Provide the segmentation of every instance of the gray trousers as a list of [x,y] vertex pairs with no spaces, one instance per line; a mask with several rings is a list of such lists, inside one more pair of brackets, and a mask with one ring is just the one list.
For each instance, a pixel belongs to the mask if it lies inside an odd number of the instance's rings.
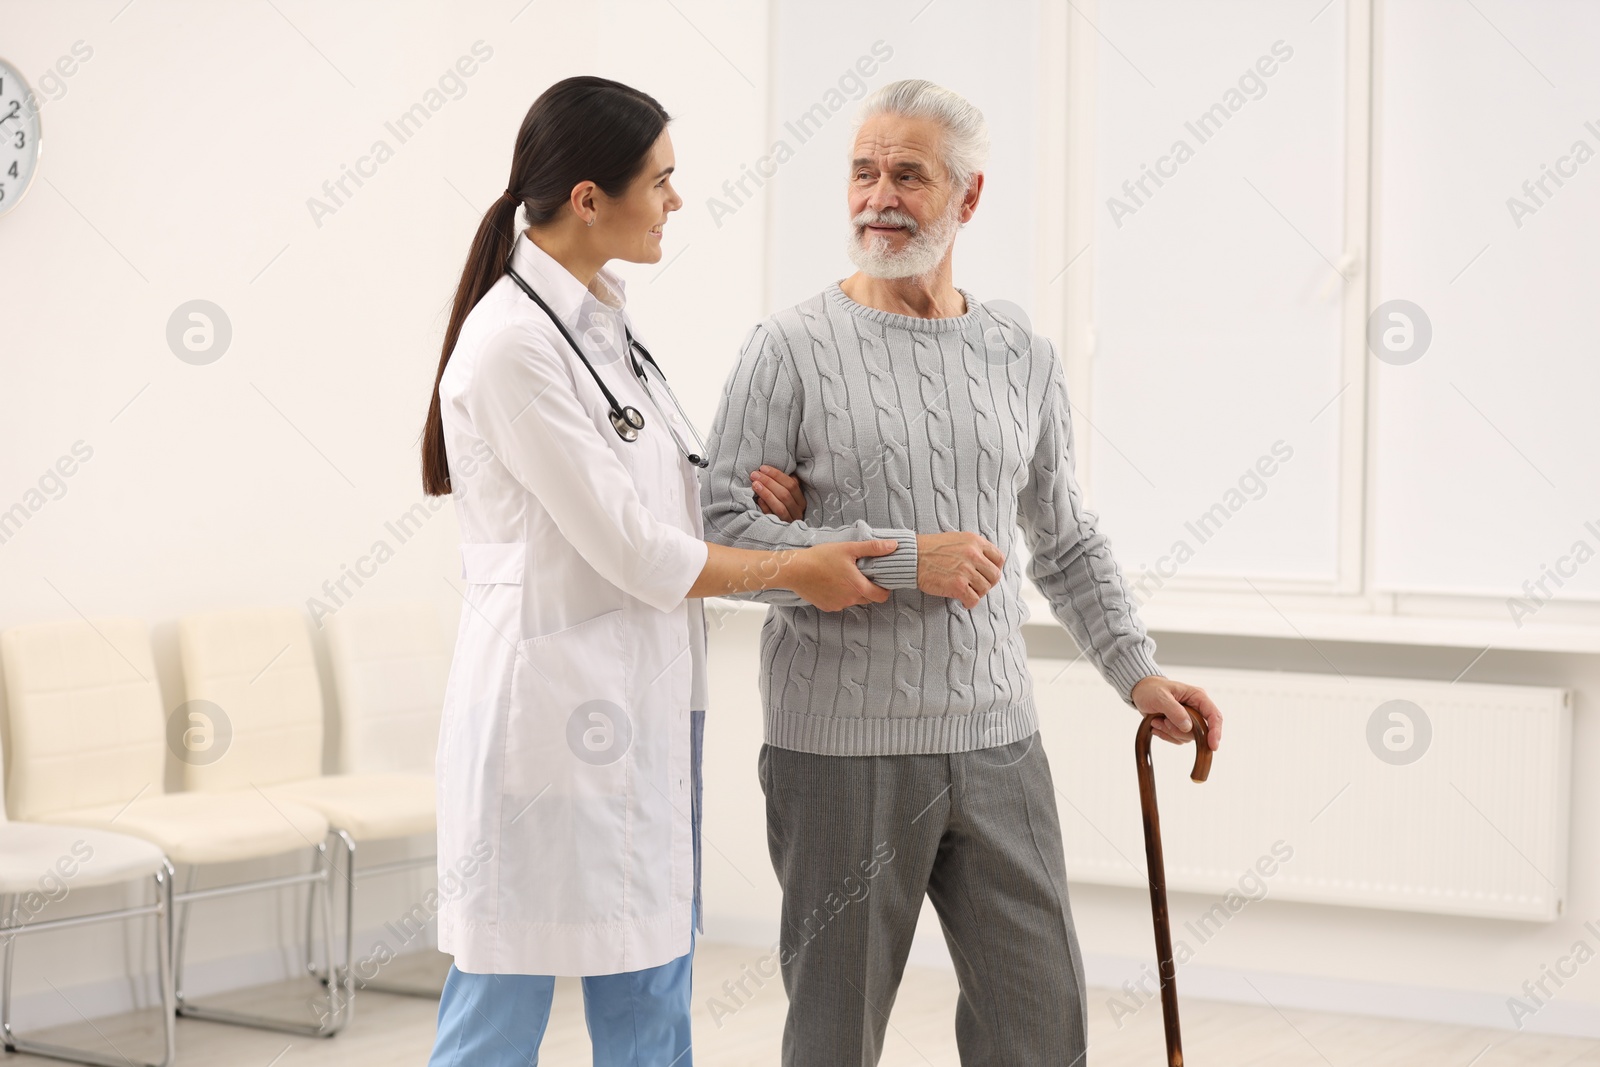
[[[826,756],[762,745],[757,763],[767,806],[769,852],[783,891],[779,961],[789,1004],[782,1049],[783,1067],[873,1067],[877,1064],[925,892],[936,909],[958,978],[956,1036],[962,1067],[1084,1067],[1087,1025],[1083,967],[1069,907],[1060,829],[1049,767],[1037,734],[1009,745],[950,755]],[[917,1034],[896,1031],[915,1047]]]

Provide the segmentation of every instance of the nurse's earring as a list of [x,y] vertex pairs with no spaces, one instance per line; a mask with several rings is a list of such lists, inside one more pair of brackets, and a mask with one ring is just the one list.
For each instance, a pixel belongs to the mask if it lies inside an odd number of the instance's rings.
[[595,220],[593,216],[587,220],[587,226],[592,227]]

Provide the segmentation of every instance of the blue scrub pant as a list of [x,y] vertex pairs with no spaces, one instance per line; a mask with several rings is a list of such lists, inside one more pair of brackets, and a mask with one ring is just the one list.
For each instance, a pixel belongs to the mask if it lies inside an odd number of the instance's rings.
[[[660,966],[637,971],[581,978],[587,1023],[596,1067],[693,1067],[690,1046],[691,981],[694,934],[692,926],[690,952]],[[555,980],[552,976],[466,973],[451,966],[441,999],[436,1041],[427,1067],[535,1067],[551,1009]]]

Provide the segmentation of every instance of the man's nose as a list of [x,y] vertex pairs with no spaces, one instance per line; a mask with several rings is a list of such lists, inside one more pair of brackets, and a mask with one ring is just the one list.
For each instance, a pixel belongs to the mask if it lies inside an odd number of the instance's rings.
[[898,207],[899,203],[897,191],[890,176],[884,175],[871,188],[865,205],[874,210],[880,211]]

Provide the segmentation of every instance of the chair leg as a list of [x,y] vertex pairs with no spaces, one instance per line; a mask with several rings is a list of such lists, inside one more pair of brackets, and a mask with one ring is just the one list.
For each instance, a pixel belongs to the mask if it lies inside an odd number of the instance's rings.
[[174,898],[173,882],[176,871],[170,860],[163,862],[162,868],[154,877],[156,890],[162,909],[156,913],[157,958],[166,1052],[165,1064],[173,1064],[176,1060],[176,1006],[171,934]]
[[[183,989],[183,964],[185,955],[187,928],[191,905],[187,900],[177,908],[176,922],[169,927],[169,935],[173,940],[172,959],[174,995],[176,1009],[181,1015],[185,1000]],[[185,883],[183,891],[186,894],[193,890],[198,870],[197,865],[190,864],[185,873]]]
[[[267,1016],[193,1004],[185,1000],[180,986],[175,989],[176,1013],[180,1016],[312,1037],[332,1037],[346,1027],[353,1014],[352,989],[347,980],[339,985],[327,987],[328,1005],[317,1024],[297,1023]],[[320,869],[321,873],[311,884],[322,884],[321,897],[324,952],[331,973],[336,964],[333,935],[331,886],[332,872],[327,840],[315,846],[314,871]],[[188,901],[180,906],[176,954],[174,960],[175,974],[181,975],[182,951],[186,928]],[[192,889],[193,875],[192,868],[184,892]]]
[[[337,834],[345,845],[344,876],[347,882],[345,909],[345,967],[349,966],[353,956],[353,923],[355,860],[355,843],[348,833],[336,828],[330,831],[330,836]],[[313,931],[315,912],[314,903],[317,887],[313,882],[307,901],[306,930],[306,961],[308,971],[325,986],[330,985],[333,962],[330,958],[324,966],[319,967],[316,962]]]
[[317,887],[316,883],[309,883],[307,890],[306,900],[305,947],[305,964],[307,972],[325,986],[329,983],[326,971],[317,964],[316,957],[314,928],[315,924]]
[[[335,931],[336,925],[333,891],[335,861],[325,842],[319,846],[319,856],[323,864],[322,923],[324,939],[324,956],[328,978],[327,992],[329,1013],[323,1017],[323,1026],[328,1027],[327,1036],[332,1036],[348,1025],[354,1014],[354,989],[347,973],[341,976],[335,949]],[[342,831],[330,831],[330,837],[336,834],[343,840],[348,854],[353,856],[354,842]],[[347,902],[353,904],[353,888],[347,892]]]
[[[174,871],[169,861],[163,861],[163,865],[153,876],[156,901],[154,907],[158,978],[163,1016],[163,1058],[155,1064],[144,1064],[143,1067],[173,1067],[176,1061],[176,1006],[173,992],[171,958],[171,920],[173,901],[172,882]],[[16,933],[4,937],[4,960],[0,967],[0,1030],[3,1034],[5,1051],[49,1058],[99,1067],[134,1067],[134,1063],[118,1050],[116,1057],[73,1047],[34,1041],[17,1036],[12,1030],[9,1018]],[[13,898],[0,898],[0,911],[9,916]],[[115,917],[114,913],[106,916],[107,920]]]
[[[373,979],[359,980],[358,989],[395,995],[409,996],[438,1001],[442,994],[442,988],[425,988]],[[394,873],[398,870],[417,865],[417,861],[402,861],[396,864],[378,867],[373,873]],[[353,909],[347,912],[351,942],[347,946],[346,963],[353,968]],[[350,883],[353,892],[355,879],[353,851],[350,856]],[[419,861],[431,864],[437,857],[427,857]]]
[[[10,1020],[10,1009],[15,940],[15,933],[4,936],[3,961],[0,965],[0,1041],[7,1052],[15,1051]],[[9,922],[15,905],[16,896],[12,895],[0,895],[0,922]]]

